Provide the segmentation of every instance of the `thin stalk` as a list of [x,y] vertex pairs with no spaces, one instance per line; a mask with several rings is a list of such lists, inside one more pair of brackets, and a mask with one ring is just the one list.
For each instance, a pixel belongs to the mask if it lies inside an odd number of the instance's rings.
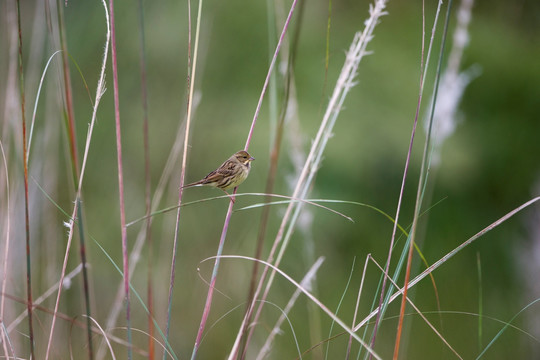
[[88,351],[89,359],[93,360],[94,356],[91,327],[91,320],[90,295],[89,282],[87,268],[86,270],[87,264],[86,251],[84,230],[83,215],[81,203],[81,199],[77,197],[76,201],[78,202],[77,207],[78,215],[78,224],[80,244],[80,253],[82,266],[83,284],[83,289],[85,301],[86,313],[86,324],[88,347]]
[[[210,284],[204,309],[196,339],[191,358],[193,360],[195,359],[199,348],[206,323],[209,315],[216,281],[221,258],[230,220],[232,215],[232,210],[234,203],[232,199],[229,203],[227,214],[221,235],[217,253],[215,260],[212,274]],[[232,195],[234,199],[237,189],[235,188]]]
[[51,63],[55,56],[61,52],[61,50],[57,50],[50,56],[43,70],[41,78],[39,83],[33,110],[28,139],[27,153],[27,157],[30,162],[31,149],[32,147],[33,135],[38,106],[42,88],[46,74]]
[[[471,237],[438,260],[409,282],[407,288],[410,289],[416,285],[427,276],[428,276],[434,271],[466,247],[487,233],[500,225],[521,211],[535,203],[540,201],[540,196],[538,196],[517,207],[492,223]],[[379,308],[377,308],[365,317],[360,323],[356,325],[353,331],[357,331],[368,323],[371,319],[377,315]],[[388,304],[392,302],[402,294],[401,291],[396,291],[389,297]]]
[[255,112],[247,138],[244,150],[248,152],[248,150],[254,130],[262,104],[274,67],[280,50],[285,37],[286,32],[297,4],[298,0],[294,0],[292,4],[283,28],[273,56],[268,71]]
[[479,252],[477,252],[477,269],[478,291],[479,292],[478,299],[478,331],[477,329],[478,335],[478,349],[480,353],[483,346],[482,342],[483,334],[483,296],[482,287],[483,283],[482,278],[482,270],[481,257]]
[[225,255],[221,258],[228,259],[243,259],[251,261],[258,261],[266,267],[272,268],[276,273],[280,275],[295,287],[305,294],[309,300],[313,302],[335,322],[340,326],[348,333],[350,334],[361,344],[377,359],[381,359],[362,339],[350,328],[346,325],[344,321],[339,318],[318,299],[310,292],[304,287],[293,279],[286,273],[277,267],[272,264],[265,261],[259,260],[244,256],[232,255]]
[[530,302],[513,316],[510,320],[506,321],[503,321],[504,325],[501,329],[493,338],[490,342],[474,360],[478,360],[482,359],[487,350],[494,344],[496,340],[498,340],[505,331],[510,327],[516,328],[516,326],[512,325],[512,322],[520,315],[534,305],[536,305],[540,300],[539,298],[536,299]]
[[[34,309],[39,309],[39,306],[51,296],[58,288],[60,283],[58,281],[42,294],[34,300],[33,305]],[[10,333],[19,326],[19,324],[26,318],[26,313],[22,311],[7,327],[7,333]],[[73,281],[74,278],[80,273],[82,268],[82,264],[79,264],[78,266],[65,276],[64,281],[67,282]],[[47,313],[54,313],[49,309],[47,309]],[[9,296],[3,292],[6,297]]]
[[[275,180],[277,173],[277,167],[283,132],[284,112],[280,118],[275,136],[274,135],[275,142],[270,155],[270,167],[264,193],[269,194],[264,197],[264,204],[270,204],[272,196],[270,194],[273,192]],[[257,243],[254,258],[261,260],[270,212],[270,206],[264,206],[261,214],[257,239]],[[247,305],[245,313],[250,315],[243,328],[241,331],[244,334],[251,319],[251,313],[249,307],[253,299],[255,292],[257,281],[259,262],[255,261],[253,265],[250,284],[247,300]],[[244,338],[241,349],[244,357],[247,349],[247,340]]]
[[[239,211],[272,205],[288,204],[292,202],[299,202],[311,205],[325,210],[342,217],[351,222],[355,222],[352,218],[338,211],[332,209],[318,203],[338,203],[359,205],[368,207],[378,212],[390,221],[394,220],[385,213],[374,207],[364,204],[356,202],[325,199],[306,199],[292,198],[288,196],[276,194],[258,193],[242,193],[235,196],[259,196],[264,197],[268,196],[286,199],[282,201],[276,201],[268,203],[262,203],[246,206],[234,211]],[[229,195],[224,195],[215,197],[203,199],[181,204],[182,207],[208,201],[226,198],[230,199]],[[177,209],[178,205],[169,207],[155,211],[150,214],[151,217]],[[129,227],[141,221],[146,220],[146,216],[144,216],[128,223],[126,226]],[[403,228],[399,226],[400,230],[404,232]],[[153,200],[155,204],[157,201]]]
[[[292,50],[287,58],[287,72],[285,82],[285,90],[283,98],[283,103],[278,124],[272,136],[274,140],[270,155],[270,167],[268,174],[265,190],[266,195],[264,201],[266,204],[270,204],[271,199],[274,188],[275,180],[277,173],[277,168],[283,135],[284,124],[288,112],[291,86],[294,65],[296,57],[296,51],[301,27],[300,27],[305,1],[300,1],[298,20],[295,27],[293,42],[291,46]],[[265,206],[261,214],[257,243],[255,254],[255,259],[261,259],[264,242],[266,235],[266,231],[270,213],[270,206]],[[259,262],[254,262],[252,272],[250,285],[247,302],[246,314],[250,315],[249,319],[244,324],[244,328],[240,331],[244,334],[250,321],[252,312],[249,311],[249,306],[253,300],[253,296],[255,292],[259,265]],[[249,340],[244,337],[242,347],[242,359],[245,357]],[[282,54],[286,52],[286,48],[283,49]],[[274,72],[271,81],[275,76]],[[272,95],[272,90],[269,95]]]
[[31,359],[35,359],[34,352],[34,341],[32,315],[32,298],[31,275],[31,257],[30,234],[29,205],[28,178],[28,163],[27,150],[26,131],[25,108],[24,74],[23,68],[22,43],[21,15],[20,8],[20,0],[17,0],[18,40],[19,38],[19,85],[21,104],[22,136],[23,148],[24,189],[25,199],[25,215],[26,265],[27,279],[26,283],[27,293],[27,306],[29,330],[30,353]]
[[[2,143],[0,140],[0,150],[2,154],[2,158],[5,172],[6,190],[5,195],[6,193],[6,234],[5,247],[3,250],[4,254],[2,262],[3,262],[2,293],[3,295],[6,291],[8,272],[8,264],[10,249],[10,229],[11,225],[10,210],[10,192],[9,173],[4,148]],[[0,325],[3,329],[0,329],[1,334],[0,339],[4,347],[4,352],[7,358],[8,354],[7,346],[8,340],[8,334],[5,330],[5,321],[4,314],[5,296],[0,296]]]
[[[176,139],[168,157],[152,198],[152,212],[150,216],[150,221],[153,222],[153,215],[158,207],[163,197],[167,182],[171,180],[171,175],[176,167],[183,147],[181,139],[184,135],[185,128],[184,127],[185,119],[179,122]],[[145,231],[146,227],[142,226],[134,243],[130,257],[130,277],[132,276],[140,259],[146,237]],[[107,316],[106,327],[108,329],[115,328],[117,320],[121,310],[119,304],[122,300],[123,290],[122,282],[118,288],[115,297],[114,304],[111,308]],[[105,355],[105,343],[103,340],[98,350],[96,358],[103,359]],[[165,336],[159,327],[155,319],[153,319],[154,327],[165,340]],[[200,97],[195,96],[193,106],[195,110],[198,105]],[[178,205],[176,205],[168,210],[175,210]],[[170,345],[167,341],[166,345],[170,352]],[[146,220],[146,215],[139,220]],[[130,223],[125,225],[129,227]]]
[[[75,205],[68,224],[69,230],[66,247],[59,283],[62,284],[64,279],[69,257],[69,252],[71,245],[76,217],[78,213],[79,200],[81,196],[81,192],[88,156],[92,136],[96,121],[98,107],[105,90],[105,72],[108,54],[110,38],[110,25],[109,16],[105,0],[101,0],[104,8],[106,24],[106,39],[100,72],[100,76],[97,84],[95,101],[93,107],[92,116],[87,135],[80,174],[78,181],[77,191]],[[45,358],[45,360],[48,360],[50,352],[59,305],[62,289],[59,285],[55,304],[55,308],[53,314]]]
[[[277,90],[277,76],[274,72],[270,78],[269,87],[269,110],[270,132],[270,157],[269,161],[270,165],[264,192],[270,195],[273,191],[282,136],[283,124],[284,116],[280,116],[276,126]],[[265,206],[262,211],[260,219],[254,258],[259,259],[261,258],[268,221],[270,213],[270,206]],[[267,0],[268,37],[269,55],[275,47],[275,9],[273,1]],[[248,289],[247,306],[251,303],[255,289],[257,278],[259,264],[256,260],[253,264],[249,290]],[[271,197],[265,196],[264,201],[266,204],[270,202]],[[245,350],[245,341],[241,347]],[[246,307],[246,314],[250,308]],[[240,331],[246,332],[245,328]],[[284,100],[287,101],[287,95]]]
[[[232,210],[234,203],[232,199],[234,199],[237,191],[236,187],[233,192],[231,201],[229,205],[221,235],[215,262],[205,305],[191,359],[194,360],[197,354],[211,306],[214,288],[217,277],[220,260],[230,221],[232,214]],[[298,0],[294,0],[292,5],[275,50],[259,99],[251,125],[247,138],[245,146],[245,150],[248,151],[254,129],[270,79],[287,29]],[[238,351],[238,344],[235,344],[236,354]]]
[[[270,146],[269,151],[271,152],[275,141],[275,137],[277,130],[277,117],[278,119],[277,110],[278,106],[277,97],[277,77],[276,73],[273,73],[270,79],[268,100],[269,106],[268,105],[269,113],[269,144]],[[266,0],[267,12],[266,10],[267,20],[268,52],[269,57],[275,47],[275,44],[277,36],[275,22],[276,12],[273,0]]]
[[[337,306],[335,310],[335,315],[338,316],[340,310],[346,295],[349,289],[354,271],[356,260],[356,256],[353,256],[353,259],[348,279]],[[328,359],[329,359],[329,355],[331,342],[328,342],[326,345],[325,357],[323,358]],[[332,322],[329,329],[327,338],[331,338],[335,323],[333,320]],[[321,353],[322,355],[322,350]]]
[[68,122],[68,135],[72,167],[75,183],[79,176],[79,169],[77,144],[73,102],[72,88],[71,87],[70,71],[66,41],[65,26],[61,0],[57,0],[57,12],[60,41],[60,45],[62,50],[62,65],[64,85],[66,110]]
[[[263,100],[275,66],[276,61],[282,45],[293,14],[297,4],[298,0],[294,0],[289,11],[280,35],[274,54],[270,63],[268,71],[254,115],[245,146],[245,150],[247,151],[249,147],[254,129]],[[240,341],[242,337],[243,330],[247,325],[247,321],[244,321],[237,337],[230,356],[237,357],[239,351]],[[252,304],[250,306],[245,316],[245,320],[251,316],[252,310]],[[253,304],[256,298],[256,292],[252,297],[251,303]],[[232,212],[232,205],[228,210]],[[216,264],[219,260],[219,256],[216,260]],[[228,213],[226,217],[230,217]]]
[[147,76],[146,68],[144,14],[142,0],[138,0],[139,27],[139,36],[140,46],[139,53],[141,86],[141,100],[143,111],[143,135],[144,157],[145,185],[145,207],[147,219],[145,225],[146,242],[148,246],[147,294],[148,312],[148,359],[154,360],[154,339],[153,310],[153,289],[152,285],[153,271],[153,245],[151,233],[151,220],[149,216],[151,212],[151,181],[150,170],[149,137],[148,105],[147,86],[146,76]]
[[[436,328],[429,321],[425,316],[423,312],[413,303],[411,299],[404,295],[402,296],[408,301],[411,306],[416,312],[424,321],[431,329],[441,340],[459,359],[464,360],[457,352],[448,342]],[[397,283],[393,281],[393,279],[389,276],[389,280],[396,289],[403,294],[405,294],[405,291],[399,287]],[[374,258],[370,257],[370,258],[379,269],[382,273],[385,270],[376,262]]]
[[321,95],[319,110],[319,114],[323,107],[324,102],[326,94],[326,90],[328,81],[328,77],[330,50],[330,32],[331,28],[332,8],[332,0],[328,0],[328,7],[327,26],[326,31],[325,64],[324,78],[323,85]]
[[[80,320],[76,317],[72,317],[58,311],[55,316],[79,328],[84,329],[86,326],[85,322]],[[34,310],[50,315],[54,315],[54,312],[48,306],[40,305],[37,300],[33,304]],[[23,313],[7,327],[7,333],[11,333],[27,315]],[[1,296],[14,302],[27,305],[26,299],[17,297],[10,294],[0,293]],[[107,335],[108,339],[122,345],[126,345],[125,341],[113,335]],[[66,280],[71,279],[80,272],[80,264],[68,275],[66,275]],[[41,300],[45,300],[51,292],[50,288],[45,295],[40,296]],[[102,333],[96,328],[92,328],[93,333],[98,334]],[[58,283],[53,286],[53,288],[58,288]],[[16,360],[20,358],[12,358]]]
[[[419,94],[418,103],[421,103],[421,93],[422,95],[429,62],[431,57],[431,53],[440,11],[442,5],[442,1],[439,1],[434,22],[432,29],[432,33],[425,64],[426,65],[421,64]],[[384,286],[381,292],[375,328],[372,334],[372,344],[374,343],[377,333],[377,324],[384,315],[393,289],[392,284],[390,284],[389,290],[385,293]],[[395,270],[393,279],[396,281],[401,271],[403,265],[408,254],[408,247],[412,245],[416,247],[418,252],[420,252],[415,241],[412,241],[410,234],[407,234],[407,242],[401,254]],[[388,272],[389,263],[387,260],[385,276],[381,279],[384,285],[388,276],[387,272]],[[393,234],[389,251],[389,257],[393,248],[393,243],[395,238],[395,234]],[[418,114],[418,106],[413,127],[416,129]],[[436,295],[437,292],[434,278],[431,274],[433,284]],[[422,49],[424,49],[425,29],[422,38]],[[425,27],[425,16],[423,16],[424,21],[423,26],[423,30]],[[410,153],[411,147],[409,147],[408,157]],[[422,62],[424,58],[422,50]],[[424,183],[420,179],[419,184]],[[400,198],[402,197],[402,193],[400,191]],[[404,171],[404,177],[406,176],[406,172]],[[384,295],[384,301],[382,299]]]
[[[437,66],[433,100],[432,102],[431,115],[428,135],[425,142],[423,157],[421,165],[420,178],[417,190],[415,209],[410,235],[410,240],[408,257],[404,285],[403,296],[401,304],[399,321],[394,350],[394,360],[398,359],[401,334],[407,298],[408,286],[411,271],[413,247],[417,226],[422,204],[424,184],[427,180],[426,169],[428,162],[432,125],[440,80],[441,71],[450,17],[450,12],[452,5],[452,0],[449,0],[446,16],[439,56],[439,61]],[[417,107],[417,114],[415,120],[415,128],[419,111]],[[423,91],[423,86],[420,90]]]
[[[401,208],[401,204],[404,194],[404,188],[408,173],[408,169],[412,152],[418,119],[423,95],[425,71],[424,64],[425,40],[425,0],[422,3],[422,38],[420,62],[420,82],[418,99],[408,151],[402,181],[396,212],[396,222],[398,221]],[[405,283],[408,282],[410,274],[410,261],[412,258],[412,250],[415,237],[418,214],[415,209],[412,225],[408,240],[409,246],[408,260],[406,270],[405,279]],[[407,287],[405,286],[401,305],[399,322],[398,323],[396,338],[394,345],[394,350],[393,359],[397,360],[400,342],[404,308],[406,304],[407,292]],[[394,224],[391,241],[389,249],[384,278],[380,297],[379,308],[383,306],[382,302],[385,291],[385,287],[388,276],[388,271],[390,263],[397,226]],[[381,317],[382,311],[378,313],[372,339],[372,346],[374,345],[377,334],[377,330]],[[421,174],[419,183],[422,183],[422,176]],[[424,164],[422,162],[422,173]]]
[[[261,348],[255,360],[262,360],[266,358],[270,352],[275,337],[281,332],[280,328],[283,323],[287,317],[299,296],[303,292],[299,289],[296,289],[294,293],[291,297],[269,335],[264,344]],[[316,274],[323,262],[325,257],[319,257],[311,267],[306,274],[300,283],[301,288],[309,288],[310,284],[316,279]]]
[[124,287],[125,291],[126,313],[128,352],[128,359],[132,359],[132,342],[131,319],[130,289],[129,282],[129,260],[127,238],[127,233],[125,211],[124,191],[123,170],[123,163],[121,137],[118,79],[117,60],[114,11],[114,0],[109,0],[109,8],[111,23],[111,52],[113,79],[113,87],[115,115],[116,140],[117,152],[118,175],[120,218],[122,244],[123,264]]
[[108,346],[109,350],[110,351],[112,360],[116,360],[116,358],[108,337],[107,336],[107,335],[103,329],[98,322],[93,319],[91,319],[95,324],[95,325],[99,330],[101,334],[105,340]]
[[[356,302],[351,329],[352,328],[354,329],[356,322],[358,312],[359,308],[360,300],[363,289],[364,282],[367,271],[367,266],[371,257],[371,254],[368,254],[366,257],[361,280],[356,300]],[[349,335],[349,339],[346,354],[346,360],[348,360],[349,359],[351,350],[353,337]]]
[[422,5],[422,30],[421,43],[420,66],[420,82],[418,100],[410,138],[408,151],[404,168],[399,196],[396,210],[395,221],[392,232],[385,268],[379,300],[377,316],[374,327],[373,334],[371,338],[371,346],[374,347],[378,329],[381,318],[384,311],[383,307],[387,281],[394,244],[397,231],[397,225],[399,221],[399,217],[401,210],[401,206],[403,198],[405,185],[407,177],[414,141],[423,92],[424,78],[424,69],[425,35],[425,12],[424,7],[425,3],[423,0]]
[[[192,109],[194,89],[194,83],[196,72],[197,59],[200,30],[200,26],[202,13],[202,5],[203,1],[199,0],[199,4],[196,29],[193,59],[193,68],[191,61],[191,10],[190,1],[188,1],[188,53],[187,86],[188,90],[186,126],[185,130],[181,172],[178,197],[178,205],[173,245],[173,252],[171,262],[171,269],[169,286],[166,331],[165,334],[167,343],[169,338],[172,309],[172,304],[174,285],[176,261],[178,248],[178,242],[180,227],[181,208],[183,193],[183,189],[185,178],[185,174],[187,163],[187,154],[191,121],[192,117]],[[163,353],[163,360],[165,360],[166,354]]]
[[[58,25],[60,44],[62,51],[62,71],[64,84],[65,102],[65,108],[67,117],[69,148],[72,167],[72,175],[75,186],[77,186],[77,180],[80,174],[78,150],[76,132],[72,90],[65,28],[64,16],[61,1],[57,0],[56,6],[57,10]],[[83,216],[80,198],[77,198],[78,204],[79,231],[80,253],[83,275],[83,288],[86,312],[87,328],[88,355],[90,360],[94,359],[91,326],[91,312],[89,286],[87,267],[85,239],[85,234],[83,224]]]
[[[335,87],[326,111],[303,168],[292,196],[294,198],[304,198],[309,190],[322,158],[322,154],[331,135],[333,127],[349,91],[352,88],[360,61],[366,53],[366,47],[372,36],[373,31],[381,16],[385,15],[386,1],[378,0],[370,9],[370,18],[366,21],[364,31],[356,33],[347,54],[346,59]],[[273,265],[278,266],[291,237],[292,233],[301,210],[302,206],[291,203],[287,208],[268,258],[267,262],[272,263],[277,249],[281,243],[281,248]],[[271,272],[254,319],[256,324],[262,310],[264,302],[268,294],[276,271]],[[268,272],[268,268],[264,268],[255,297],[261,292]],[[234,347],[229,359],[234,359]],[[252,302],[251,306],[252,312],[256,304]],[[255,327],[251,327],[249,337],[253,332]]]

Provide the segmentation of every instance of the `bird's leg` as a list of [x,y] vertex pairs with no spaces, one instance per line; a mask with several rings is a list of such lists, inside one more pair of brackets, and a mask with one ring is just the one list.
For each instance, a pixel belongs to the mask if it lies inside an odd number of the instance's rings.
[[229,197],[233,204],[235,203],[235,198],[232,196],[226,191],[222,189],[225,193]]

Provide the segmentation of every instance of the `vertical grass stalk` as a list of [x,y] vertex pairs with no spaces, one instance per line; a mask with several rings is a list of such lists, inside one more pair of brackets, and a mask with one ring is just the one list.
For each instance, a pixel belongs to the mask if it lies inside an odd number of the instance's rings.
[[[282,57],[287,63],[287,71],[285,75],[285,87],[283,97],[283,102],[278,121],[276,126],[270,127],[275,131],[271,131],[270,138],[271,142],[270,157],[270,163],[265,190],[266,194],[272,194],[277,173],[278,163],[283,135],[285,119],[288,113],[291,90],[291,84],[293,80],[293,71],[298,40],[301,27],[300,27],[305,1],[300,1],[299,18],[296,24],[293,41],[290,53],[286,47],[281,51]],[[270,206],[264,206],[260,218],[255,255],[255,259],[261,259],[266,232],[270,214]],[[251,315],[244,324],[244,328],[240,331],[244,334],[246,330],[246,326],[250,323],[250,318],[252,313],[249,309],[256,288],[259,262],[254,262],[253,265],[251,278],[247,301],[246,314]],[[272,122],[274,112],[273,107],[276,107],[274,96],[276,92],[276,74],[274,71],[270,77],[269,86],[269,99],[271,112],[270,117]],[[245,336],[241,346],[242,352],[243,359],[247,350],[247,342]],[[271,202],[271,195],[266,195],[264,200],[265,204]],[[274,26],[271,26],[269,33],[274,33]],[[273,14],[274,10],[269,10]],[[274,16],[268,17],[274,19]]]
[[148,95],[147,97],[146,66],[145,34],[144,21],[144,13],[142,0],[138,0],[139,27],[139,33],[140,47],[139,51],[141,86],[141,100],[143,111],[143,136],[144,158],[145,184],[145,209],[146,219],[145,224],[146,228],[145,232],[148,249],[147,292],[148,314],[148,359],[154,360],[154,337],[153,308],[153,245],[151,231],[151,186],[150,165],[149,142]]
[[[68,224],[69,231],[59,284],[63,283],[65,276],[71,243],[73,236],[75,222],[78,212],[79,201],[76,199],[80,199],[82,186],[89,152],[90,145],[96,121],[97,111],[102,97],[105,91],[105,72],[108,55],[110,39],[110,21],[105,0],[101,0],[102,4],[104,8],[106,24],[106,38],[100,73],[96,89],[96,96],[92,111],[92,116],[87,134],[81,167],[80,174],[78,181],[77,191],[75,205]],[[62,290],[62,286],[58,286],[58,291],[49,336],[45,358],[47,360],[49,357],[59,305]]]
[[[490,231],[494,229],[523,210],[540,201],[540,196],[537,196],[514,209],[492,223],[446,254],[441,258],[431,265],[409,282],[407,286],[409,289],[416,285],[427,276],[461,251],[475,241]],[[353,331],[357,331],[362,327],[368,324],[371,319],[377,315],[379,308],[377,308],[369,314],[359,323],[355,327]],[[389,298],[387,304],[391,303],[402,294],[401,290],[393,293]]]
[[[265,80],[248,134],[244,150],[248,151],[251,140],[265,94],[268,87],[279,52],[283,43],[284,39],[298,0],[294,0],[292,4],[278,41],[274,54],[270,63],[268,71]],[[211,285],[208,294],[203,316],[197,337],[198,341],[196,341],[192,357],[192,360],[195,358],[197,348],[204,330],[204,325],[208,316],[213,292],[213,285],[216,279],[221,255],[222,254],[223,244],[225,240],[229,222],[232,214],[233,203],[231,202],[229,206],[218,249],[211,280]],[[242,335],[242,330],[241,330],[233,347],[232,353],[236,357],[238,355],[240,342]],[[251,314],[251,309],[248,309],[246,316],[248,318]],[[233,199],[237,189],[236,187],[233,192]],[[248,322],[244,321],[242,327]]]
[[[281,333],[281,326],[288,317],[288,315],[302,292],[299,288],[297,288],[285,307],[282,313],[265,341],[264,345],[261,348],[255,360],[263,360],[268,357],[272,347],[273,342],[276,336]],[[306,274],[300,283],[301,288],[309,288],[311,283],[315,282],[317,272],[322,265],[324,261],[324,257],[319,257],[311,267]]]
[[115,30],[114,7],[114,0],[109,0],[109,8],[111,23],[111,54],[113,78],[113,91],[114,97],[115,119],[117,155],[118,173],[119,197],[122,249],[124,282],[126,309],[127,343],[128,341],[128,359],[132,359],[131,309],[130,299],[129,272],[129,263],[125,209],[123,171],[123,163],[121,137],[121,125],[120,120],[119,97],[118,81],[117,58]]
[[[354,83],[360,61],[366,53],[366,46],[372,38],[374,29],[381,16],[385,15],[386,0],[377,0],[374,6],[370,6],[370,18],[366,21],[364,31],[356,34],[346,56],[345,62],[339,76],[328,106],[323,118],[318,132],[305,163],[292,196],[294,198],[304,198],[308,191],[320,164],[327,142],[331,136],[333,127],[348,93]],[[302,208],[302,204],[290,203],[286,210],[267,261],[278,266],[288,244],[297,219]],[[253,321],[257,322],[274,278],[276,272],[272,271]],[[269,268],[264,268],[255,297],[256,299],[262,290]],[[274,263],[274,257],[280,243],[281,249]],[[234,347],[228,359],[233,359]],[[254,327],[250,328],[249,338],[254,331]],[[255,304],[253,300],[251,307],[253,312]]]
[[[430,148],[430,144],[433,115],[435,111],[435,106],[437,102],[437,97],[441,71],[450,17],[450,12],[453,0],[449,0],[447,10],[441,45],[440,49],[435,81],[429,129],[425,143],[417,192],[414,215],[411,230],[409,234],[410,240],[408,257],[403,290],[403,296],[400,309],[400,313],[394,351],[394,360],[398,359],[401,334],[404,317],[407,298],[408,286],[411,271],[413,247],[415,238],[418,221],[422,205],[424,184],[427,180],[426,169],[428,165],[428,159]],[[416,129],[419,113],[419,106],[418,106],[415,120],[414,129]],[[418,103],[420,104],[423,90],[421,85],[419,99]],[[432,36],[429,48],[432,49],[433,37]],[[423,75],[420,82],[423,83]],[[408,153],[412,152],[411,148]],[[411,137],[411,145],[413,140]],[[406,175],[404,173],[404,181]]]
[[7,282],[8,266],[10,247],[10,227],[11,223],[10,218],[10,200],[9,193],[10,189],[9,180],[9,174],[7,162],[2,142],[0,140],[0,149],[4,166],[6,185],[6,220],[6,237],[5,246],[3,250],[4,254],[2,261],[3,265],[3,273],[1,291],[2,296],[0,296],[0,342],[1,340],[4,348],[4,353],[7,359],[9,353],[7,349],[8,339],[9,334],[6,330],[5,324],[4,313],[5,297]]
[[30,236],[29,203],[28,180],[28,166],[27,149],[26,132],[25,109],[24,73],[23,67],[22,44],[21,14],[20,9],[20,0],[17,0],[17,10],[18,30],[19,50],[18,54],[19,62],[19,84],[21,107],[22,133],[23,153],[24,184],[25,206],[25,218],[26,262],[26,269],[27,277],[26,281],[27,295],[27,307],[29,331],[30,353],[31,358],[35,360],[34,351],[34,341],[32,315],[32,298],[31,275],[31,251]]
[[[222,232],[210,283],[210,287],[208,292],[204,310],[192,355],[192,360],[196,358],[197,352],[204,329],[210,310],[214,287],[216,280],[224,243],[227,235],[228,227],[232,213],[233,203],[231,200],[227,213]],[[251,140],[266,91],[268,87],[277,58],[296,5],[298,0],[294,0],[283,28],[268,70],[250,128],[244,149],[248,151]],[[236,357],[239,350],[239,343],[240,339],[238,336],[233,349]],[[236,193],[237,188],[235,188],[233,192],[233,199]]]
[[[67,125],[69,145],[69,149],[72,168],[72,178],[76,187],[79,176],[79,160],[77,143],[74,111],[69,62],[65,29],[64,14],[63,15],[61,0],[57,0],[56,9],[57,7],[57,15],[60,44],[62,51],[62,72],[64,84],[65,102],[65,111],[67,115]],[[76,200],[77,204],[80,250],[80,255],[82,264],[83,286],[84,297],[85,301],[88,349],[89,359],[92,360],[94,357],[93,353],[90,297],[89,290],[89,283],[87,267],[85,237],[81,199],[77,196]]]
[[[438,22],[438,16],[443,2],[439,1],[434,22],[432,29],[432,34],[427,56],[425,58],[425,16],[424,1],[422,4],[422,29],[420,63],[420,69],[419,90],[416,110],[412,128],[406,160],[402,178],[402,181],[396,210],[396,214],[385,268],[379,300],[377,315],[371,339],[371,345],[374,346],[380,321],[386,310],[388,304],[388,300],[393,289],[391,284],[387,294],[385,295],[391,257],[394,246],[395,239],[401,206],[404,193],[404,188],[407,176],[417,126],[423,94],[424,85],[432,48],[436,26]],[[414,239],[409,232],[405,247],[402,253],[397,267],[395,271],[394,279],[397,279],[401,271],[401,267],[404,261],[406,249],[410,246],[414,246]],[[413,227],[417,226],[414,223],[416,216],[413,220]],[[401,331],[398,326],[398,333]],[[421,179],[418,183],[422,183]]]
[[[187,151],[189,143],[190,124],[191,124],[194,87],[194,83],[196,71],[197,60],[201,18],[202,14],[202,5],[203,1],[199,0],[196,30],[194,46],[193,63],[193,67],[191,60],[191,10],[190,1],[188,1],[188,53],[187,86],[188,90],[187,109],[186,126],[184,135],[182,164],[178,197],[178,205],[173,245],[173,252],[171,262],[171,269],[169,286],[166,330],[165,334],[166,338],[166,342],[168,342],[170,329],[175,273],[175,269],[178,247],[178,242],[180,227],[181,206],[183,194],[183,189],[185,178],[185,172],[187,164]],[[163,353],[163,359],[165,360],[167,353]]]
[[[374,347],[379,325],[383,312],[383,299],[385,295],[386,286],[394,244],[401,208],[408,171],[416,130],[423,92],[424,64],[425,40],[425,3],[423,0],[422,5],[422,27],[420,65],[420,87],[415,116],[409,142],[409,146],[405,163],[397,206],[396,212],[388,253],[382,285],[379,301],[378,311],[370,344]],[[409,233],[409,240],[412,243]]]
[[[232,210],[234,203],[232,199],[230,200],[228,209],[221,235],[216,257],[211,278],[210,284],[203,312],[191,358],[191,360],[195,359],[201,342],[207,320],[210,312],[214,289],[217,278],[218,271],[220,263],[220,258],[223,252],[223,249],[230,221],[232,214]],[[236,193],[237,188],[235,188],[233,192],[233,199]]]
[[478,349],[480,353],[482,350],[483,344],[482,340],[483,336],[483,300],[482,283],[483,285],[482,276],[482,270],[481,257],[479,252],[477,252],[477,269],[478,291],[478,345]]
[[73,98],[71,85],[70,72],[67,47],[66,42],[64,18],[62,8],[61,0],[57,0],[57,9],[58,25],[61,49],[62,49],[62,65],[64,85],[66,110],[68,121],[68,132],[69,146],[72,165],[72,169],[74,176],[75,183],[79,176],[79,170],[78,155],[75,124],[73,104]]

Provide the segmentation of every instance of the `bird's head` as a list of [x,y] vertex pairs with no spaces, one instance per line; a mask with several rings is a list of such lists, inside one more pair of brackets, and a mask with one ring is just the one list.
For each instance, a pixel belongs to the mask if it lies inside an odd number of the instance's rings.
[[239,162],[246,166],[249,166],[250,162],[256,159],[249,154],[249,153],[243,150],[241,151],[239,151],[233,155]]

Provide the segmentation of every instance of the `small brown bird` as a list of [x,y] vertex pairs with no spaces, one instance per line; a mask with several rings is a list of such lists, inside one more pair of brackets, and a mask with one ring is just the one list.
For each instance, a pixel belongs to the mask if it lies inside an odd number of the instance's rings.
[[182,187],[184,188],[196,186],[209,186],[221,189],[234,201],[232,197],[228,194],[226,190],[236,187],[245,181],[249,174],[251,166],[251,161],[256,160],[247,152],[242,150],[235,153],[218,168],[210,173],[201,180],[184,186]]

